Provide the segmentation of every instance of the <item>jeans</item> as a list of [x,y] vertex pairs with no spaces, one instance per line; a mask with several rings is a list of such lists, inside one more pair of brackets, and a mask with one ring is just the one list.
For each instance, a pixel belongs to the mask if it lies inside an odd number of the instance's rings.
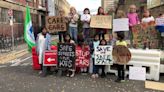
[[93,57],[93,75],[94,74],[98,74],[99,73],[99,69],[102,69],[102,71],[101,75],[105,75],[105,65],[95,65],[95,62],[94,61],[95,61]]
[[73,37],[73,39],[77,44],[77,35],[78,31],[77,27],[69,27],[69,32],[72,39]]
[[124,69],[124,65],[121,65],[117,64],[118,77],[118,79],[123,80],[124,80],[125,73]]
[[101,30],[98,32],[99,36],[99,40],[104,39],[105,39],[105,34],[107,33],[103,30]]
[[85,39],[88,40],[89,36],[89,30],[90,32],[89,28],[83,28],[83,34]]

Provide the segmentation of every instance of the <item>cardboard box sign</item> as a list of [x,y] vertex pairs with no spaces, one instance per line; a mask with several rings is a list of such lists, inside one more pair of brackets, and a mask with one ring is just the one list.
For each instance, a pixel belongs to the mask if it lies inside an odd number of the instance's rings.
[[55,50],[51,51],[53,50],[49,51],[45,51],[44,54],[44,58],[43,62],[44,60],[43,66],[57,66],[57,49],[54,51]]
[[97,16],[92,16],[91,19],[90,27],[94,28],[98,28],[111,29],[112,27],[112,16],[107,15],[109,16],[105,15],[95,15]]
[[65,17],[55,16],[51,17],[47,16],[46,19],[46,26],[47,30],[51,33],[53,33],[61,31],[66,31],[66,21]]
[[75,45],[73,44],[59,43],[58,46],[58,67],[62,69],[74,69],[75,67]]
[[83,48],[79,47],[81,46],[76,46],[76,66],[79,67],[89,67],[90,55],[90,50],[89,46],[87,46]]
[[112,46],[97,46],[99,47],[95,48],[94,55],[95,53],[95,65],[109,65],[113,64],[112,57]]

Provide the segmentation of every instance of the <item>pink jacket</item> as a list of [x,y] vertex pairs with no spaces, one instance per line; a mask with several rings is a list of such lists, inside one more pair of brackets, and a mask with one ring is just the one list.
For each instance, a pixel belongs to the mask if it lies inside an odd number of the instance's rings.
[[129,25],[130,27],[140,23],[139,18],[137,13],[128,13],[127,16],[129,20]]

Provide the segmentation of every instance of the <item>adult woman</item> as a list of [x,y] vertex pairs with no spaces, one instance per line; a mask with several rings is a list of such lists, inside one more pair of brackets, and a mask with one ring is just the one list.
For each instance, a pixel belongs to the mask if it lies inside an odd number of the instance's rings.
[[[107,29],[97,28],[96,31],[99,35],[99,40],[104,39],[105,39],[105,34],[107,33]],[[106,15],[104,12],[104,10],[101,6],[100,8],[99,6],[97,15]]]

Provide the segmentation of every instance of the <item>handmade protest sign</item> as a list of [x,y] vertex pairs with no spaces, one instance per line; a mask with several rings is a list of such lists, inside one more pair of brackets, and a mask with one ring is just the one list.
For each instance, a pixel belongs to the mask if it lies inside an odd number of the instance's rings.
[[122,31],[129,31],[129,19],[127,18],[122,18],[118,19],[114,19],[113,22],[113,32]]
[[59,43],[58,46],[58,67],[64,69],[71,69],[75,68],[75,46],[76,45],[72,44]]
[[119,45],[118,46],[114,46],[113,48],[112,55],[114,61],[118,64],[127,64],[131,59],[131,52],[130,51],[127,47]]
[[99,47],[95,48],[94,55],[95,53],[95,65],[111,65],[113,63],[112,60],[112,46],[97,46]]
[[164,26],[164,18],[156,18],[156,25],[159,26]]
[[91,19],[90,27],[95,28],[100,28],[111,29],[112,27],[112,16],[107,15],[109,16],[101,15],[95,15],[97,16],[92,16]]
[[65,17],[57,16],[47,16],[46,19],[46,26],[47,30],[51,33],[53,33],[61,31],[66,31],[66,21]]
[[83,48],[79,46],[76,46],[76,66],[79,67],[89,67],[90,55],[90,51],[89,46],[86,46]]
[[132,27],[133,41],[133,46],[136,48],[143,48],[147,47],[151,49],[158,49],[159,47],[159,37],[160,35],[158,31],[157,31],[155,27],[155,23],[151,23],[151,22],[149,23],[145,23],[136,25]]
[[44,61],[43,59],[44,63],[43,61],[43,66],[57,66],[57,49],[55,50],[45,51],[44,54]]

